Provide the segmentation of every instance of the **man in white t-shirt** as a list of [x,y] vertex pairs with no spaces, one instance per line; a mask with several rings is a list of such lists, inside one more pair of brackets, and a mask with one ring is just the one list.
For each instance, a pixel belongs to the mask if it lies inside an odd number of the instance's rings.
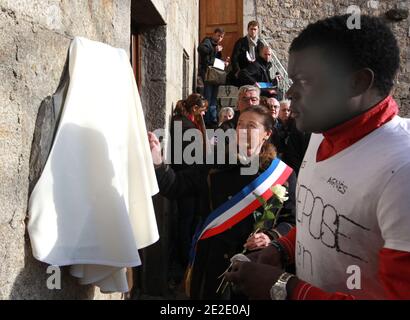
[[[360,29],[348,29],[348,15],[332,17],[310,25],[291,43],[288,70],[293,83],[286,95],[293,101],[291,107],[298,129],[313,134],[299,173],[297,191],[297,225],[286,237],[282,237],[260,252],[249,255],[253,262],[236,262],[226,277],[251,298],[262,299],[410,299],[410,120],[397,117],[398,106],[390,94],[399,65],[399,51],[396,39],[389,28],[379,18],[362,15]],[[285,272],[286,268],[294,263],[296,269],[296,275]]]

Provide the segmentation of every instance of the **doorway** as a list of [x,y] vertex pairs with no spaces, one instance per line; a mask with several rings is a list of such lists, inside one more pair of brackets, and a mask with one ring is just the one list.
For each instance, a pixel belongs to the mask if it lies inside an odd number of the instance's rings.
[[215,28],[222,27],[225,31],[225,35],[222,43],[223,47],[222,56],[224,60],[228,57],[231,57],[234,45],[237,40],[243,36],[243,0],[200,0],[200,42],[207,36],[211,36],[213,33]]

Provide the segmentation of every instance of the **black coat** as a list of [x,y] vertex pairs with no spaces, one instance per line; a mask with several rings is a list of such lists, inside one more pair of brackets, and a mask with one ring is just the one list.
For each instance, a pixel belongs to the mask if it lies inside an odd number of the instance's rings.
[[[241,38],[235,43],[233,51],[231,57],[231,71],[227,78],[232,79],[232,84],[236,84],[237,80],[235,76],[238,71],[243,69],[247,67],[250,63],[247,58],[246,53],[250,50],[249,45],[249,41],[246,35],[245,37]],[[259,38],[255,50],[256,55],[258,55],[259,51],[263,46],[263,44]]]
[[[212,167],[203,165],[189,168],[175,173],[170,167],[162,166],[156,169],[157,178],[161,194],[171,198],[185,197],[194,194],[199,194],[201,199],[201,212],[203,221],[212,210],[221,205],[255,179],[257,175],[240,175],[240,165],[226,165],[218,167]],[[197,248],[195,262],[193,268],[191,284],[191,299],[217,299],[221,298],[216,292],[219,282],[218,276],[229,266],[229,259],[235,254],[243,251],[243,245],[252,231],[255,222],[252,214],[222,233],[204,240],[199,241]],[[285,204],[278,220],[278,227],[286,225],[288,229],[295,223],[295,199],[296,177],[293,173],[288,179],[289,189],[289,199]]]
[[271,82],[272,84],[272,79],[270,75],[270,70],[272,67],[272,63],[266,61],[259,56],[256,61],[250,64],[245,68],[240,71],[238,75],[238,80],[240,85],[253,85],[257,82]]
[[290,125],[288,137],[283,152],[283,161],[287,164],[294,169],[294,170],[297,175],[299,171],[310,140],[311,134],[299,131],[296,127],[295,121],[292,121]]
[[199,57],[199,74],[204,81],[206,72],[208,66],[212,66],[214,62],[215,58],[221,59],[222,55],[222,53],[220,52],[216,52],[216,48],[217,44],[212,38],[213,37],[207,37],[203,39],[203,40],[199,45],[197,51],[198,49]]
[[[190,141],[186,141],[182,139],[184,134],[187,130],[194,129],[199,130],[192,121],[183,115],[176,115],[172,118],[170,131],[171,143],[171,161],[173,169],[178,171],[179,170],[187,168],[189,166],[184,161],[182,155],[183,155],[183,151],[188,145],[192,143],[195,139],[193,136]],[[182,152],[181,157],[182,163],[175,163],[175,157],[174,153],[175,149],[175,130],[177,125],[180,125],[182,130],[181,137],[182,141],[177,142],[181,144]]]
[[[176,243],[171,244],[175,247],[177,254],[177,260],[184,269],[188,263],[191,240],[195,230],[195,226],[198,221],[198,217],[200,201],[200,197],[196,194],[191,196],[181,197],[176,200],[178,211],[178,217],[174,220],[176,224],[174,228],[177,234],[175,235]],[[180,171],[188,168],[192,165],[185,163],[183,157],[183,153],[186,147],[194,141],[196,137],[191,137],[191,140],[184,140],[183,136],[186,131],[192,129],[200,131],[193,122],[184,115],[175,115],[172,119],[170,132],[171,142],[171,166],[174,171]],[[175,150],[175,144],[179,142],[181,148],[179,158],[178,160],[182,160],[181,163],[176,163]],[[177,138],[175,130],[178,130],[176,125],[181,125],[181,136]],[[175,141],[176,138],[183,140],[181,141]]]

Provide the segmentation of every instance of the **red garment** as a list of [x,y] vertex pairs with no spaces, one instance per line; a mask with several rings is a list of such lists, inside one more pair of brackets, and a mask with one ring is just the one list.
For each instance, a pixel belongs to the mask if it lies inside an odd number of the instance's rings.
[[201,130],[201,126],[197,123],[193,114],[188,114],[186,117],[195,125],[197,129]]
[[286,248],[289,259],[289,263],[292,264],[295,262],[295,253],[296,233],[296,227],[293,227],[288,233],[286,236],[283,236],[277,240],[277,241],[281,243],[282,246]]
[[360,115],[342,124],[323,133],[324,139],[320,145],[317,153],[316,162],[322,161],[334,155],[353,144],[365,136],[392,119],[396,115],[398,114],[398,107],[392,96],[389,96],[363,114]]
[[410,299],[410,253],[391,249],[384,248],[379,251],[379,279],[386,291],[387,299]]
[[[317,157],[317,161],[322,161],[332,156],[353,144],[374,130],[391,120],[398,112],[398,106],[391,96],[388,97],[372,108],[365,113],[354,118],[324,133],[324,139],[318,150]],[[379,251],[379,280],[385,289],[387,299],[410,299],[410,253],[391,249],[384,248]],[[294,290],[290,296],[290,300],[351,300],[356,298],[354,296],[339,292],[330,293],[326,292],[303,281],[299,280]],[[295,262],[296,226],[286,236],[282,237],[278,240],[286,249],[290,258],[291,262]]]
[[[405,300],[410,299],[410,253],[391,249],[384,248],[379,251],[379,279],[385,289],[386,299]],[[339,292],[330,293],[326,292],[303,281],[299,280],[299,281],[290,297],[291,300],[352,300],[356,298],[354,296]]]

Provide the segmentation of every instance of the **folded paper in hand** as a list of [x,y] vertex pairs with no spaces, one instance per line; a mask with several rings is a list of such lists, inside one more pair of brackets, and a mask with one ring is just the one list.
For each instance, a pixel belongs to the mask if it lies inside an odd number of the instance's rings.
[[216,58],[215,59],[213,66],[214,67],[220,69],[220,70],[224,70],[225,68],[225,62],[223,60]]

